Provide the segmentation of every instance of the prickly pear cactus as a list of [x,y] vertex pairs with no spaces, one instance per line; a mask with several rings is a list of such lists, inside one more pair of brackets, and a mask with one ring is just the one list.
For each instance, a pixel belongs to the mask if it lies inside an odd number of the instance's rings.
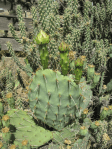
[[36,118],[47,124],[48,126],[52,127],[57,130],[61,130],[63,128],[68,124],[71,119],[75,119],[75,117],[80,117],[82,112],[88,105],[90,101],[92,96],[92,92],[86,82],[84,78],[81,79],[80,85],[76,85],[76,84],[73,79],[68,77],[69,76],[63,76],[59,71],[53,72],[55,71],[48,69],[44,69],[46,70],[38,70],[33,78],[33,80],[30,85],[29,88],[28,96],[29,102],[29,106],[33,112]]
[[[2,122],[4,127],[6,128],[10,128],[10,132],[14,132],[13,135],[14,133],[15,139],[14,144],[20,148],[23,149],[29,149],[31,145],[32,148],[38,147],[44,144],[53,138],[53,133],[48,130],[44,129],[44,128],[37,125],[36,125],[32,119],[33,118],[29,116],[26,111],[19,110],[15,109],[8,111],[7,114],[2,117]],[[3,140],[6,139],[6,134],[3,139]],[[16,127],[16,132],[15,132],[14,131]],[[6,140],[9,141],[9,139]]]
[[66,144],[68,144],[67,141],[68,139],[71,143],[70,144],[73,145],[74,144],[74,140],[78,138],[77,137],[76,135],[78,134],[80,127],[79,128],[80,124],[77,119],[75,122],[75,123],[72,124],[72,128],[70,125],[64,128],[61,132],[55,131],[53,133],[53,142],[59,144],[63,146],[64,142]]
[[[80,149],[87,148],[88,142],[88,140],[90,136],[88,129],[91,123],[91,120],[89,118],[85,118],[87,119],[84,119],[83,127],[86,126],[85,128],[86,128],[84,131],[84,129],[82,130],[81,124],[80,124],[78,119],[74,119],[76,120],[72,123],[72,126],[70,125],[66,127],[60,132],[54,131],[53,134],[53,143],[56,143],[56,145],[58,144],[62,146],[63,146],[62,149],[67,147],[68,148],[74,147],[73,148],[73,149],[75,148],[79,149],[80,147]],[[87,132],[85,136],[85,132],[83,132],[86,130],[87,130]],[[53,147],[55,148],[54,144],[53,146],[52,144],[52,149]],[[82,133],[79,132],[83,131]],[[49,148],[51,145],[50,143]]]

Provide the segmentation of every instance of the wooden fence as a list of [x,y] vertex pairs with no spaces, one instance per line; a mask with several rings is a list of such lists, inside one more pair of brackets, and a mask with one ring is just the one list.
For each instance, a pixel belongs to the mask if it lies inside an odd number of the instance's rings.
[[[9,29],[8,24],[11,23],[12,23],[15,28],[15,31],[16,33],[21,32],[17,30],[19,29],[18,22],[19,24],[17,17],[18,16],[13,13],[10,13],[13,11],[14,13],[14,11],[16,7],[16,5],[13,6],[13,10],[11,11],[10,10],[12,6],[11,7],[11,3],[7,2],[6,5],[2,2],[0,2],[0,8],[1,6],[0,11],[0,51],[4,50],[8,50],[7,46],[5,45],[7,41],[10,41],[12,45],[12,47],[14,50],[15,51],[22,51],[22,45],[20,49],[20,44],[14,39]],[[32,31],[33,33],[33,28],[30,27],[33,27],[32,21],[32,17],[29,11],[30,10],[26,10],[29,8],[22,7],[23,9],[24,14],[23,15],[24,23],[25,21],[26,31],[27,35],[31,33]]]

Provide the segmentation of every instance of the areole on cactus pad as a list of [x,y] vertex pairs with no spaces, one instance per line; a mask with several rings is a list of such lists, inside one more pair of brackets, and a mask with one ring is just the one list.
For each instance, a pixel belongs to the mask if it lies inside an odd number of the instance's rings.
[[39,44],[45,44],[49,43],[49,37],[42,29],[35,39],[36,43]]

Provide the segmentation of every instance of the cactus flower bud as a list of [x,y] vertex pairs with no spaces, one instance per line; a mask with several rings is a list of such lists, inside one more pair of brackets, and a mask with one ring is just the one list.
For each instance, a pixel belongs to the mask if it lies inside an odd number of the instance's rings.
[[38,45],[39,43],[39,51],[42,67],[43,65],[43,69],[47,69],[48,67],[48,63],[49,55],[47,45],[49,42],[49,37],[42,29],[40,32],[34,40],[35,40]]
[[75,67],[83,67],[83,60],[81,58],[77,58],[77,60],[75,62]]
[[40,45],[41,44],[45,44],[49,43],[49,37],[42,29],[35,39],[36,43]]
[[68,45],[63,41],[62,41],[58,49],[59,49],[60,52],[64,52],[65,50],[65,52],[70,50]]

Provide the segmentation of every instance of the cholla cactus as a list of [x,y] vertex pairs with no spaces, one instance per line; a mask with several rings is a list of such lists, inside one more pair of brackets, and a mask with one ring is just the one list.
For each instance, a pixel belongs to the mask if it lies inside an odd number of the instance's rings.
[[[95,33],[96,37],[98,39],[99,34],[101,39],[103,32],[104,32],[105,36],[108,37],[107,34],[109,32],[108,27],[104,30],[106,31],[100,31],[97,25],[100,24],[102,29],[102,25],[105,21],[106,17],[102,17],[111,14],[110,3],[112,2],[108,2],[106,1],[105,3],[107,7],[106,12],[104,11],[105,9],[104,4],[101,5],[102,9],[100,8],[99,3],[95,6],[89,1],[85,1],[84,6],[84,14],[83,18],[81,15],[81,11],[78,10],[79,6],[80,6],[77,0],[73,1],[71,0],[67,1],[66,6],[67,4],[67,8],[65,8],[63,16],[61,17],[58,12],[59,4],[57,1],[51,2],[53,1],[45,1],[47,0],[41,1],[39,0],[37,8],[34,6],[31,7],[31,10],[33,22],[33,37],[32,44],[30,44],[30,40],[26,39],[25,25],[23,21],[22,12],[22,7],[19,5],[17,5],[17,12],[19,20],[19,25],[22,39],[24,36],[24,49],[27,54],[27,58],[30,65],[25,68],[21,65],[14,53],[11,49],[11,47],[9,43],[7,44],[10,52],[18,66],[24,71],[31,77],[33,71],[34,73],[38,67],[44,68],[48,68],[53,69],[50,67],[54,66],[58,67],[59,72],[60,71],[65,71],[65,68],[59,65],[63,65],[62,64],[58,62],[61,61],[61,56],[60,58],[61,52],[58,56],[57,54],[60,43],[63,41],[69,45],[70,50],[74,51],[74,48],[78,56],[85,55],[88,61],[87,63],[92,66],[94,62],[97,67],[96,69],[99,69],[100,65],[106,65],[107,60],[106,58],[106,54],[108,50],[109,43],[107,39],[105,41],[101,40],[97,40],[96,39],[92,40],[91,41],[90,34],[93,36],[93,33]],[[36,48],[34,45],[35,39],[41,30],[42,30],[47,33],[47,34],[50,38],[48,45],[47,54],[48,55],[50,55],[49,60],[47,55],[47,61],[42,60],[43,59],[40,53],[40,56],[39,54],[38,45]],[[9,27],[15,39],[20,43],[21,43],[21,41],[15,33],[12,24],[9,24]],[[67,69],[65,74],[67,75],[69,69],[70,71],[70,60],[67,60],[66,68]],[[81,39],[82,33],[86,34],[85,35],[85,41],[83,42],[79,42],[80,37]],[[101,77],[100,89],[100,93],[102,87],[104,75]],[[97,28],[94,28],[94,23],[93,18],[96,18],[98,22],[96,24]],[[99,81],[99,79],[97,79],[97,83],[93,82],[92,87],[93,88],[95,88]],[[99,20],[96,16],[96,6],[98,9],[97,15],[99,13],[100,18]],[[91,17],[91,18],[88,17],[90,8],[92,10]],[[81,79],[76,76],[76,80],[78,81]],[[91,56],[94,51],[95,54],[92,58]],[[82,70],[80,73],[80,78],[82,75]],[[93,72],[92,76],[96,76]],[[91,29],[94,31],[90,32],[90,30]],[[79,50],[83,52],[79,53]],[[46,66],[44,66],[44,63],[46,63]],[[103,11],[98,11],[101,9]],[[96,78],[94,78],[94,81],[95,81]],[[37,14],[38,12],[38,16],[37,18]],[[73,62],[75,59],[71,61]],[[90,69],[88,66],[88,70]],[[56,68],[52,68],[54,69],[58,69]],[[97,78],[99,77],[100,78],[98,75]],[[104,47],[105,44],[105,49]],[[28,50],[31,49],[30,51]],[[41,62],[40,61],[41,58]]]

